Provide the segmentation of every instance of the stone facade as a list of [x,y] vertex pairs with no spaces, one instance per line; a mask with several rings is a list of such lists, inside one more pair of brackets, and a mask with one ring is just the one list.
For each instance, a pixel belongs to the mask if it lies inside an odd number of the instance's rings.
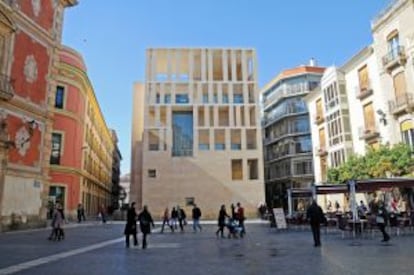
[[263,167],[255,52],[250,49],[234,49],[185,48],[181,49],[147,49],[147,73],[145,85],[136,85],[136,100],[139,96],[143,101],[134,101],[133,136],[131,200],[136,199],[140,206],[147,204],[156,217],[160,216],[165,208],[179,205],[187,210],[187,214],[191,216],[191,206],[194,202],[201,208],[204,218],[216,218],[220,205],[240,202],[244,207],[247,215],[252,216],[256,214],[258,204],[264,202]]

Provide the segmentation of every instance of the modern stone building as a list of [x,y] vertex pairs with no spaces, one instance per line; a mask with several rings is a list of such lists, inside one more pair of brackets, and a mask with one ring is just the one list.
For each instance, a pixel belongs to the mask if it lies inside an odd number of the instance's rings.
[[261,92],[263,105],[263,114],[262,123],[263,127],[264,149],[266,200],[267,204],[273,207],[283,207],[287,209],[287,189],[292,188],[309,187],[314,180],[312,158],[312,144],[308,111],[306,104],[303,100],[304,96],[313,91],[319,89],[320,81],[325,68],[315,66],[315,61],[311,60],[310,66],[301,66],[283,71],[275,78],[265,85]]
[[240,202],[245,208],[248,215],[256,214],[258,204],[264,202],[263,168],[255,51],[251,49],[225,48],[160,48],[147,50],[146,84],[135,84],[132,143],[131,192],[131,200],[137,201],[140,206],[146,203],[156,216],[160,215],[165,207],[180,206],[190,208],[194,202],[201,207],[204,217],[216,218],[220,205]]

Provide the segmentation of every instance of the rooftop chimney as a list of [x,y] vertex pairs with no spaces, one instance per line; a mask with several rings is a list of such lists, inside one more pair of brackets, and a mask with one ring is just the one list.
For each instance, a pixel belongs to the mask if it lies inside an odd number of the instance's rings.
[[309,62],[309,66],[314,67],[318,66],[317,65],[317,60],[316,62],[315,58],[311,58]]

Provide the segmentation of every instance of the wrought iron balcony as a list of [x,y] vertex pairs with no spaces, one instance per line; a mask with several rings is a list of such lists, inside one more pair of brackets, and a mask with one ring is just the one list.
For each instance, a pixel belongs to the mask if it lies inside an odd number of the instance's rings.
[[322,145],[324,146],[315,147],[315,149],[316,155],[322,157],[320,156],[325,156],[329,153],[328,152],[326,148],[326,146]]
[[8,101],[12,99],[14,95],[13,83],[15,82],[7,75],[1,74],[0,75],[0,99],[3,100]]
[[355,87],[355,91],[356,97],[357,99],[362,100],[369,96],[373,94],[373,90],[370,83],[369,81],[367,87],[362,88],[359,86]]
[[398,115],[406,113],[411,113],[414,109],[414,95],[411,93],[405,93],[401,95],[400,95],[394,100],[388,102],[389,106],[390,113],[394,115]]
[[365,140],[369,140],[374,139],[380,136],[379,130],[377,126],[373,125],[369,125],[371,126],[363,127],[359,127],[359,138]]
[[314,118],[313,120],[316,125],[319,125],[325,121],[325,119],[323,115],[321,114],[316,114],[315,113]]
[[389,72],[390,72],[396,67],[405,65],[407,58],[404,47],[402,46],[398,46],[393,48],[383,57],[382,58],[382,62],[385,69]]

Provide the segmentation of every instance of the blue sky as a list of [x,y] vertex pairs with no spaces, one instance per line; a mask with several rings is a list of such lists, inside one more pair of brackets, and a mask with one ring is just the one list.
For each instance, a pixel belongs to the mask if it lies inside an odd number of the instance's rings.
[[388,4],[391,0],[348,0],[344,1],[322,0],[142,0],[120,0],[116,1],[88,0],[79,0],[79,4],[66,10],[63,32],[63,43],[79,51],[83,56],[88,69],[88,73],[108,126],[116,130],[120,140],[119,146],[123,157],[121,168],[123,174],[130,171],[130,157],[132,102],[132,86],[135,81],[143,81],[145,76],[145,49],[153,47],[251,47],[256,49],[258,60],[259,87],[263,85],[284,69],[307,63],[313,56],[321,66],[340,65],[365,46],[371,43],[370,22],[376,14]]

